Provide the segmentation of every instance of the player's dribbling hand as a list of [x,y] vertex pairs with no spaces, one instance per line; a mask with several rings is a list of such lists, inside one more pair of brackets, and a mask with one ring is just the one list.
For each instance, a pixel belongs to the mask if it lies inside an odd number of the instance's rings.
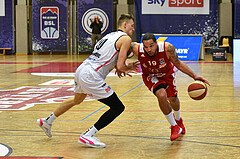
[[201,76],[197,76],[193,79],[195,80],[199,80],[209,85],[210,87],[210,85],[209,81],[208,81],[202,77]]

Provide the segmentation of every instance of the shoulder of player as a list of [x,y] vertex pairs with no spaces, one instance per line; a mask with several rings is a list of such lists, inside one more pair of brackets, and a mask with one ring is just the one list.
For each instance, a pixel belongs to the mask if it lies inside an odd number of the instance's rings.
[[132,41],[132,40],[128,35],[125,35],[121,36],[118,40],[119,42],[124,43],[131,43]]
[[127,35],[124,35],[120,37],[116,42],[116,47],[118,51],[122,46],[130,47],[132,39]]
[[170,53],[174,53],[175,52],[175,48],[171,43],[167,42],[165,42],[165,51]]
[[127,35],[123,35],[119,38],[121,38],[125,40],[131,40],[131,37]]

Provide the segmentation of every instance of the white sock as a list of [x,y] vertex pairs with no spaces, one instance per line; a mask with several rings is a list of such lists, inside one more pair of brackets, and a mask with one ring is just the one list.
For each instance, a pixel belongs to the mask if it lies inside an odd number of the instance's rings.
[[169,123],[173,126],[177,125],[177,124],[173,115],[173,112],[171,112],[167,115],[165,115],[165,116]]
[[92,127],[87,130],[84,134],[85,135],[90,136],[94,136],[98,131],[94,126],[94,124]]
[[52,114],[48,115],[50,116],[46,118],[48,124],[52,124],[53,121],[57,118],[52,111]]
[[177,111],[174,110],[175,119],[178,121],[179,121],[181,117],[180,114],[180,109]]

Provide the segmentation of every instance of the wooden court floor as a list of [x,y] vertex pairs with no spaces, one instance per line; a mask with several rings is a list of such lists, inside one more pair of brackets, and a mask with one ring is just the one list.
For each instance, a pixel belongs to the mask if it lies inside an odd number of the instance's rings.
[[[186,127],[186,134],[180,137],[178,140],[171,142],[169,138],[170,134],[169,124],[160,110],[156,99],[152,93],[147,90],[143,83],[139,74],[129,77],[119,78],[115,76],[108,76],[106,81],[115,91],[126,107],[125,111],[111,124],[97,133],[96,137],[106,144],[106,148],[89,148],[77,143],[79,135],[93,125],[103,112],[107,110],[107,106],[95,100],[86,100],[81,104],[73,108],[61,116],[54,122],[52,127],[53,137],[48,139],[39,127],[35,121],[39,118],[46,117],[57,107],[59,102],[73,95],[72,92],[72,84],[73,74],[78,65],[89,55],[84,55],[40,55],[18,56],[0,56],[0,134],[0,156],[21,157],[31,157],[75,159],[173,159],[202,159],[229,158],[233,159],[240,158],[240,64],[232,64],[232,54],[228,55],[228,61],[217,62],[212,60],[210,55],[206,55],[204,60],[197,62],[186,62],[187,65],[196,73],[204,77],[210,81],[211,85],[208,89],[208,94],[203,100],[197,101],[190,99],[187,93],[187,87],[193,80],[178,70],[176,75],[177,77],[178,94],[181,104],[181,114]],[[136,60],[135,58],[128,59],[128,61]]]

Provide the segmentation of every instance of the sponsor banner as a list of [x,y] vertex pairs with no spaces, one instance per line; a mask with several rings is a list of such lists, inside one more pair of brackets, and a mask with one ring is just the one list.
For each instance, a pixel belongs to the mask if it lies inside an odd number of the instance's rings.
[[[6,50],[6,54],[9,54],[14,53],[14,8],[13,10],[14,1],[12,0],[0,0],[0,47],[3,48],[11,48],[11,50]],[[2,52],[1,50],[0,52]]]
[[233,62],[240,62],[240,39],[233,39]]
[[[24,110],[28,108],[32,107],[36,104],[60,103],[65,100],[69,98],[74,96],[73,88],[72,86],[52,87],[34,87],[28,86],[30,87],[21,87],[16,89],[10,90],[1,90],[0,93],[0,110]],[[90,96],[86,96],[85,101],[90,100]]]
[[38,85],[74,85],[74,80],[72,79],[56,79],[52,80]]
[[[134,0],[135,14],[135,23],[136,29],[135,31],[137,36],[137,40],[139,43],[141,39],[141,35],[145,33],[150,32],[158,34],[181,34],[200,35],[200,34],[204,36],[204,42],[205,46],[218,46],[218,0],[199,1],[201,0],[180,0],[176,1],[170,0],[152,0],[154,1],[146,0]],[[162,8],[167,7],[167,9],[161,14],[156,13],[150,14],[143,14],[142,7],[143,3],[149,6],[156,6],[158,12],[162,12]],[[199,8],[205,8],[202,10],[208,10],[209,14],[202,14]],[[184,14],[183,12],[187,11],[190,9],[192,14]],[[154,7],[148,10],[155,12]],[[198,6],[197,2],[203,2],[203,7],[200,3]],[[191,7],[185,7],[187,5],[191,5]],[[152,4],[146,4],[148,3],[154,3]],[[160,4],[153,4],[158,3]]]
[[67,0],[57,0],[45,1],[33,0],[32,3],[32,29],[33,27],[32,34],[32,48],[33,52],[67,52]]
[[0,16],[5,16],[5,0],[0,0]]
[[211,0],[143,0],[142,3],[142,14],[209,14],[209,1]]
[[112,31],[113,29],[113,4],[112,0],[103,0],[99,1],[81,0],[82,1],[78,1],[78,15],[79,19],[78,24],[82,24],[79,27],[79,39],[78,44],[79,52],[88,52],[92,50],[92,45],[91,34],[92,30],[90,27],[91,23],[91,19],[92,19],[96,16],[98,16],[101,22],[103,22],[103,26],[101,30],[102,32],[102,36]]
[[234,38],[238,38],[239,40],[240,36],[240,13],[239,15],[240,9],[240,2],[239,0],[235,0],[234,7],[234,15],[233,13],[234,17]]
[[57,7],[41,7],[40,12],[40,26],[41,38],[44,39],[58,39],[59,37],[59,8]]
[[175,35],[177,36],[171,35],[167,35],[169,36],[163,35],[159,35],[155,34],[157,41],[163,41],[171,43],[175,48],[177,53],[180,60],[187,61],[198,61],[201,49],[201,46],[203,37],[200,34],[199,36],[193,35],[192,36],[188,35]]

